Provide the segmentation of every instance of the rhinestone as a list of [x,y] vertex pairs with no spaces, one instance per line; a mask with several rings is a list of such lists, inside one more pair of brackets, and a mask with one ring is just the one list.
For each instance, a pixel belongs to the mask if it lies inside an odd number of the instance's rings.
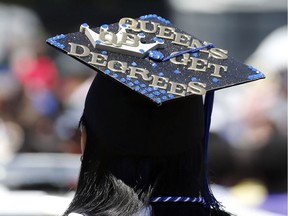
[[192,53],[193,58],[194,57],[198,57],[198,53]]
[[141,38],[144,38],[145,36],[146,35],[142,32],[137,35]]
[[160,92],[158,91],[154,91],[153,94],[159,96],[160,94]]
[[155,100],[157,103],[161,103],[162,102],[161,98],[156,98]]
[[191,81],[195,82],[199,80],[197,79],[199,78],[193,77],[192,76]]
[[161,60],[165,57],[164,56],[160,51],[155,50],[151,50],[151,52],[150,50],[148,56],[152,59],[157,60]]
[[153,98],[155,96],[151,93],[149,94],[148,95],[149,98]]
[[156,37],[153,38],[153,39],[155,42],[164,43],[164,40],[160,38]]
[[108,25],[107,24],[103,24],[101,27],[101,28],[106,29],[108,29]]
[[173,71],[175,74],[181,74],[181,71],[177,69]]

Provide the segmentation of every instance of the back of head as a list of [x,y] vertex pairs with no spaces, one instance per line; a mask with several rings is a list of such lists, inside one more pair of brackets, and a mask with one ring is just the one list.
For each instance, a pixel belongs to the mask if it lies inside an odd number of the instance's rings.
[[[81,121],[86,133],[86,140],[78,186],[75,197],[66,213],[75,212],[91,215],[128,216],[140,211],[147,206],[152,207],[152,214],[156,216],[167,215],[197,216],[217,214],[221,206],[210,191],[207,178],[207,150],[214,91],[223,88],[264,78],[263,74],[256,69],[243,64],[228,55],[228,51],[224,50],[185,32],[167,20],[154,14],[150,14],[135,19],[125,17],[110,25],[104,24],[96,28],[91,28],[84,22],[80,27],[79,32],[59,35],[48,39],[48,43],[99,72],[91,86],[86,99],[84,111]],[[201,98],[206,93],[204,106]]]
[[175,100],[161,106],[157,106],[145,98],[102,75],[98,74],[91,86],[87,96],[84,112],[82,119],[86,129],[87,135],[87,151],[94,154],[107,152],[110,155],[124,155],[129,157],[148,156],[158,156],[173,155],[185,152],[192,149],[194,145],[200,145],[203,135],[204,126],[203,125],[203,104],[201,96],[193,96],[179,100]]
[[[203,148],[202,144],[204,129],[203,101],[201,96],[193,96],[180,100],[175,100],[161,106],[157,106],[146,99],[138,96],[137,93],[123,87],[114,81],[98,73],[91,86],[86,99],[84,111],[81,121],[85,128],[87,136],[85,149],[76,197],[72,203],[69,212],[73,211],[84,212],[97,215],[109,211],[116,215],[129,215],[148,205],[150,196],[187,196],[198,197],[201,190],[201,180],[203,164]],[[182,215],[189,215],[192,210],[197,214],[209,211],[199,204],[194,205],[188,204],[173,205],[169,208],[164,207],[163,204],[153,204],[154,215],[167,215],[167,212],[178,212],[182,209]],[[104,204],[97,207],[95,203]]]

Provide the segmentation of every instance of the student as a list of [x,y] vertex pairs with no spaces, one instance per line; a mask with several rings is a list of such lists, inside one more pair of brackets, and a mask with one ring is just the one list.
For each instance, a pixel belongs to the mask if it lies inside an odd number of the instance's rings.
[[[81,118],[82,138],[81,144],[83,152],[81,169],[76,193],[64,216],[80,214],[86,216],[222,216],[228,215],[213,195],[209,188],[207,173],[207,146],[213,99],[213,90],[265,77],[255,69],[242,64],[227,56],[227,52],[197,39],[174,26],[168,21],[156,15],[147,15],[138,19],[124,18],[114,25],[103,25],[97,29],[90,29],[87,24],[81,25],[80,32],[50,38],[47,42],[98,71],[87,95],[83,114]],[[206,93],[204,104],[201,97]]]

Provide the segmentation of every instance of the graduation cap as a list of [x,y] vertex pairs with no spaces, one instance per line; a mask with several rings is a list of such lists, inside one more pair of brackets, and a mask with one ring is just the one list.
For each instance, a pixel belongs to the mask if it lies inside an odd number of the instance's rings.
[[264,76],[261,72],[254,68],[241,63],[228,55],[228,51],[217,47],[211,43],[198,39],[192,35],[187,33],[170,23],[170,21],[156,15],[146,15],[137,19],[127,18],[120,19],[119,22],[110,25],[104,24],[96,28],[91,28],[85,23],[80,26],[79,32],[58,35],[47,40],[47,43],[57,48],[97,71],[110,77],[133,91],[138,93],[151,100],[159,105],[167,101],[195,94],[202,95],[209,91],[216,90],[264,78]]
[[[210,120],[212,109],[214,91],[220,89],[264,78],[263,74],[255,68],[241,63],[228,55],[228,51],[217,47],[209,42],[201,40],[171,24],[168,20],[153,14],[142,16],[136,19],[132,18],[121,18],[119,22],[110,25],[104,24],[99,27],[91,28],[85,23],[81,25],[78,32],[58,35],[48,39],[47,43],[79,61],[89,66],[102,75],[94,80],[87,96],[86,103],[92,106],[86,106],[84,112],[93,113],[93,118],[98,117],[91,127],[95,130],[92,138],[100,137],[95,143],[100,143],[101,136],[105,138],[105,146],[110,146],[109,152],[133,152],[134,155],[148,152],[144,149],[151,149],[159,155],[174,154],[180,150],[185,152],[187,148],[197,148],[196,155],[201,151],[199,145],[204,145],[204,167],[199,163],[199,170],[207,166],[207,155]],[[210,191],[207,178],[207,173],[204,173],[200,190],[206,204],[213,207],[218,208],[219,204]],[[205,95],[204,112],[202,98],[194,96]],[[184,200],[188,200],[182,197],[172,200]],[[158,201],[167,200],[162,198],[153,199]],[[205,121],[202,125],[203,112],[205,116]],[[192,183],[187,177],[187,185]],[[121,147],[116,147],[117,143],[121,143]],[[202,132],[205,131],[203,141]],[[195,182],[199,179],[196,175]],[[199,174],[196,169],[195,175]],[[148,136],[144,135],[146,130]],[[153,102],[159,106],[154,106]]]

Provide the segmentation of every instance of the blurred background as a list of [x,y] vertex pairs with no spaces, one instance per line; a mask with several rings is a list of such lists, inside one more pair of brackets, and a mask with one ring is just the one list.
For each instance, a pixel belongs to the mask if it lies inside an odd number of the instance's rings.
[[211,131],[209,159],[211,179],[216,196],[230,212],[243,216],[278,216],[287,214],[287,62],[288,58],[287,17],[287,0],[197,0],[159,0],[155,1],[115,0],[98,1],[52,0],[0,0],[0,216],[28,216],[61,215],[71,200],[77,181],[80,164],[80,151],[78,125],[87,91],[95,73],[88,68],[51,48],[44,42],[47,38],[63,33],[76,32],[84,21],[95,27],[105,23],[113,23],[124,17],[136,18],[142,15],[154,13],[166,18],[183,29],[199,38],[213,43],[218,47],[229,50],[230,55],[257,68],[267,76],[266,80],[216,92]]

